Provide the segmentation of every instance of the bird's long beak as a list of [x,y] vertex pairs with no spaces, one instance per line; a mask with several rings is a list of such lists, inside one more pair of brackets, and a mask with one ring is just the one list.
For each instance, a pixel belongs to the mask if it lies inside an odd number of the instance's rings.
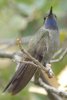
[[50,9],[49,15],[53,15],[53,10],[52,5]]

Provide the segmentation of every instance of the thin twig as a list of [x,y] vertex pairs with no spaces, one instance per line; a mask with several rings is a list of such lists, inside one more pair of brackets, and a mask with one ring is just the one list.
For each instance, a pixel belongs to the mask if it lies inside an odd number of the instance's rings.
[[33,65],[33,67],[36,67],[40,69],[45,71],[45,68],[43,66],[42,68],[38,65],[34,63],[31,61],[16,61],[19,63],[23,63],[31,65]]
[[66,48],[58,59],[50,60],[50,63],[55,63],[61,61],[67,53],[67,48]]
[[[5,45],[15,45],[16,41],[16,38],[12,38],[10,39],[0,39],[0,44]],[[24,36],[26,37],[22,37],[21,40],[23,44],[28,44],[30,39],[31,39],[32,36]]]
[[13,59],[14,53],[2,51],[0,51],[0,58],[6,58]]
[[51,86],[46,84],[41,80],[43,79],[39,79],[39,82],[41,86],[45,88],[45,89],[50,91],[51,92],[56,94],[62,97],[63,97],[67,98],[67,92],[62,91]]
[[54,59],[62,52],[63,48],[61,48],[53,55],[52,59]]

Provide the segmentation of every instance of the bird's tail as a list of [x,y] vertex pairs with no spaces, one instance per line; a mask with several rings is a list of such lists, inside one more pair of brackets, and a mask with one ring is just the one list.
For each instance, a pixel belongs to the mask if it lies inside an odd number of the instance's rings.
[[14,95],[16,94],[24,88],[30,80],[37,69],[37,68],[30,66],[32,65],[22,64],[22,62],[19,66],[18,70],[17,70],[13,76],[10,81],[5,88],[3,92],[8,91],[6,92],[10,92],[13,96]]

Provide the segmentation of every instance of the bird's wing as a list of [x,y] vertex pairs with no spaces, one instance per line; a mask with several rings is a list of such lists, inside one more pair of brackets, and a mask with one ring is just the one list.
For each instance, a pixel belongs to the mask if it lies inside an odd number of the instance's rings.
[[[42,46],[41,42],[42,38],[47,39],[45,38],[49,37],[49,30],[44,28],[44,26],[42,26],[35,34],[30,41],[29,44],[28,52],[33,56],[36,57],[33,55],[38,55],[36,51],[37,51],[38,47],[38,45]],[[46,46],[45,45],[47,44],[44,44],[45,48]],[[45,43],[46,43],[45,39],[44,42]],[[40,47],[40,49],[41,49],[41,48]]]
[[20,66],[13,76],[10,81],[5,88],[3,92],[8,91],[6,92],[10,92],[13,96],[14,95],[19,92],[19,91],[25,87],[32,77],[35,72],[37,68],[33,67],[29,65],[20,63],[20,65],[18,66]]
[[[20,63],[19,66],[18,70],[15,73],[11,79],[10,81],[5,88],[3,92],[7,91],[10,92],[11,94],[15,94],[18,93],[20,90],[24,88],[30,80],[35,72],[38,69],[34,67],[31,66],[31,65],[23,64],[23,63]],[[31,43],[31,44],[37,44],[40,39],[43,35],[41,35],[41,32],[42,30],[40,30],[39,32],[37,32],[37,34],[40,34],[40,35],[38,35],[39,37],[38,37],[38,40],[37,39],[35,39],[36,36],[34,36],[34,42]],[[29,49],[29,53],[31,49]],[[31,48],[33,48],[32,45]],[[36,41],[36,43],[34,43]],[[34,48],[35,51],[35,48]],[[42,34],[44,34],[42,33]],[[37,41],[36,40],[37,40]],[[35,45],[34,45],[35,46]]]

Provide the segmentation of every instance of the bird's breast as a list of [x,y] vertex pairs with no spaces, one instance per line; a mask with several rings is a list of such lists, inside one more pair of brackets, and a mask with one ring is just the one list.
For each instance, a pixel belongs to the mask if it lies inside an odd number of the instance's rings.
[[58,50],[60,42],[59,44],[59,32],[55,30],[54,32],[54,30],[49,33],[49,38],[50,42],[49,43],[49,52],[53,53],[53,54]]

